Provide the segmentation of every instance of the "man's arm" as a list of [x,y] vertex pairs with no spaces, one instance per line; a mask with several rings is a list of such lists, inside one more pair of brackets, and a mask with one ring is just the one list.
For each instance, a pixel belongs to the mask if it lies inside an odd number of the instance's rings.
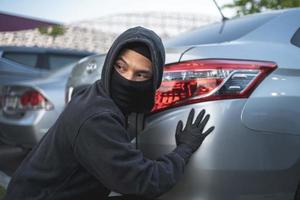
[[73,145],[75,154],[81,164],[105,186],[114,191],[124,194],[131,194],[140,195],[151,198],[159,195],[171,189],[177,182],[184,172],[185,161],[180,154],[173,152],[163,156],[156,160],[152,160],[145,158],[140,150],[134,148],[130,142],[127,131],[124,128],[118,117],[110,113],[101,113],[90,118],[82,125],[80,129]]

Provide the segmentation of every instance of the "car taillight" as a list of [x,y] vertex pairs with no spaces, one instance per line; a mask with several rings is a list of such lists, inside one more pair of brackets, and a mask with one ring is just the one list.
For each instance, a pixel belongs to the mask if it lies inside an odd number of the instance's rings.
[[155,105],[152,111],[153,112],[177,106],[200,102],[214,100],[241,98],[247,98],[255,88],[270,72],[276,68],[276,64],[272,62],[253,61],[235,60],[193,60],[169,65],[165,66],[162,83],[160,87],[156,92],[155,99]]
[[37,91],[32,88],[20,86],[5,86],[4,88],[3,86],[2,106],[3,112],[6,114],[15,115],[21,113],[19,112],[23,112],[31,110],[38,110],[42,109],[49,110],[53,109],[53,105],[38,91]]
[[24,93],[20,98],[20,102],[23,107],[29,106],[33,107],[38,106],[43,107],[43,105],[45,102],[46,101],[42,94],[38,93],[40,92],[34,91],[28,91]]

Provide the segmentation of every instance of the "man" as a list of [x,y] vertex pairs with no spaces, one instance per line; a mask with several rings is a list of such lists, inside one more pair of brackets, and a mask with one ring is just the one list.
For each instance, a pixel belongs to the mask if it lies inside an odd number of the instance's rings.
[[12,179],[7,191],[6,200],[40,200],[95,200],[106,199],[111,190],[124,194],[141,196],[149,198],[155,197],[169,190],[179,179],[183,173],[184,167],[192,153],[200,146],[206,135],[213,131],[213,126],[202,134],[204,127],[208,120],[209,116],[204,117],[204,110],[199,114],[193,124],[194,110],[191,111],[184,129],[181,121],[177,124],[176,137],[177,147],[174,151],[155,160],[146,159],[141,152],[133,147],[130,142],[131,138],[126,130],[126,116],[132,112],[147,113],[153,108],[155,91],[160,86],[165,56],[164,48],[160,39],[153,31],[140,27],[136,27],[126,31],[117,38],[108,52],[103,68],[101,80],[97,81],[91,86],[75,95],[53,126],[23,162]]

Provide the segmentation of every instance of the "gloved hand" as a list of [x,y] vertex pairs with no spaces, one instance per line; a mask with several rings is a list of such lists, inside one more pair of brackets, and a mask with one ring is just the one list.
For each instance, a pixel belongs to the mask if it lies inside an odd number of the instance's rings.
[[184,130],[183,127],[183,122],[180,120],[177,125],[175,137],[177,146],[181,145],[185,145],[189,147],[193,153],[195,151],[199,148],[206,136],[214,130],[214,126],[209,128],[206,132],[202,133],[210,117],[210,115],[209,114],[204,117],[205,113],[204,109],[200,112],[196,118],[195,122],[193,124],[193,120],[195,111],[196,110],[192,109],[189,114],[187,120]]

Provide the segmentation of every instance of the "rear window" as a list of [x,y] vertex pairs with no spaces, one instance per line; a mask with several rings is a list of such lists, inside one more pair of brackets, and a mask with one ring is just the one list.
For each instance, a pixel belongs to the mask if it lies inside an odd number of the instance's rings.
[[299,47],[300,47],[300,27],[293,36],[291,40],[291,43],[296,46]]
[[66,65],[76,62],[82,57],[78,56],[74,56],[58,55],[53,54],[48,56],[49,66],[50,70],[54,70],[59,69]]
[[9,52],[4,52],[2,57],[3,57],[7,59],[24,65],[32,67],[35,67],[37,63],[38,57],[38,55],[37,54],[27,53]]
[[253,16],[248,16],[231,20],[225,21],[224,23],[220,22],[211,25],[200,27],[195,30],[188,32],[166,41],[165,46],[168,47],[195,45],[203,44],[218,43],[235,40],[243,36],[257,28],[280,14],[278,13],[268,13],[266,14],[260,14]]

